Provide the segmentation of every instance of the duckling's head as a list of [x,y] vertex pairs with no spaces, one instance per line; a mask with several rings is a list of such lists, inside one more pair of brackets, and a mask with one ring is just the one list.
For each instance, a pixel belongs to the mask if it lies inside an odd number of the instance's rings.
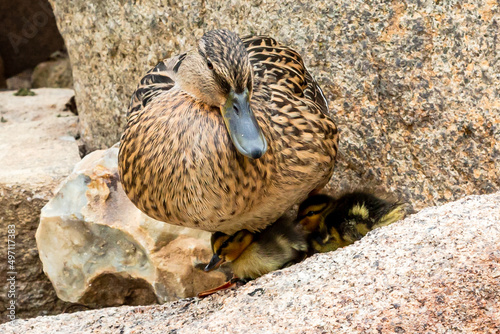
[[177,73],[177,81],[180,87],[198,100],[212,107],[219,108],[232,141],[238,151],[245,156],[256,159],[262,156],[267,151],[267,143],[250,105],[250,101],[253,90],[253,68],[250,62],[248,53],[242,41],[237,34],[226,30],[213,30],[205,33],[199,43],[197,52],[188,54],[173,68]]
[[214,254],[211,260],[204,270],[209,271],[216,269],[225,262],[231,262],[236,260],[254,240],[254,235],[247,230],[241,230],[232,235],[228,235],[221,232],[217,232],[212,235],[211,240],[212,249]]
[[334,199],[330,196],[322,194],[318,194],[308,197],[300,206],[298,212],[297,220],[302,226],[305,231],[310,232],[321,230],[326,228],[324,221],[327,215],[332,211]]

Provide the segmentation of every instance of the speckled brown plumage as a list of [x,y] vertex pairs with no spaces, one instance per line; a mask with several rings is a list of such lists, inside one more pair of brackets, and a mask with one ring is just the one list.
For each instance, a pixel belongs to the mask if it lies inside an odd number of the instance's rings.
[[[307,71],[299,54],[269,37],[259,36],[239,38],[235,34],[222,30],[206,33],[200,42],[199,49],[162,61],[144,77],[132,97],[127,128],[122,137],[119,156],[119,168],[123,186],[128,196],[137,207],[153,218],[173,224],[232,234],[240,229],[259,230],[273,222],[291,206],[304,198],[313,190],[324,186],[332,175],[338,138],[336,126],[327,115],[327,103],[319,87]],[[247,158],[236,150],[228,134],[219,107],[205,101],[224,91],[228,86],[237,89],[248,87],[251,95],[250,105],[268,144],[267,152],[258,159]],[[195,67],[201,56],[211,68],[210,72]],[[192,78],[194,70],[207,75],[202,78]]]

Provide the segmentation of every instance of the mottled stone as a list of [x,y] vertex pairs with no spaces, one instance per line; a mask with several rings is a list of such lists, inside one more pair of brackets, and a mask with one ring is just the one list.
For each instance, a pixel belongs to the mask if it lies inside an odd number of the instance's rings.
[[39,224],[40,210],[54,194],[54,189],[71,171],[73,167],[80,159],[76,142],[74,137],[77,133],[77,117],[63,109],[75,92],[68,89],[35,89],[36,96],[14,96],[12,91],[0,92],[0,253],[0,282],[0,322],[8,321],[6,308],[10,300],[6,292],[9,286],[5,283],[8,269],[7,254],[7,234],[9,225],[15,225],[15,248],[10,250],[15,253],[16,291],[16,317],[21,318],[58,313],[62,312],[68,305],[57,298],[56,294],[48,278],[44,275],[35,242],[35,231]]
[[491,195],[473,196],[438,207],[431,207],[392,225],[374,230],[358,242],[334,252],[318,254],[294,266],[268,274],[236,290],[222,292],[202,300],[196,298],[186,299],[160,306],[115,308],[12,322],[0,326],[3,333],[182,333],[498,333],[500,326],[500,203],[500,192]]
[[175,226],[151,219],[136,208],[127,197],[119,181],[117,166],[118,146],[109,149],[92,152],[76,165],[72,173],[61,183],[55,196],[42,209],[39,226],[36,233],[36,240],[44,271],[50,279],[58,295],[62,300],[94,307],[149,304],[193,296],[211,286],[217,286],[225,282],[226,276],[221,272],[212,272],[208,274],[195,266],[199,263],[207,263],[211,258],[210,236],[208,232]]
[[27,69],[22,72],[18,73],[18,74],[7,79],[6,80],[6,85],[8,90],[14,90],[16,91],[20,89],[30,89],[31,87],[31,79],[33,71],[32,69]]
[[13,76],[27,69],[31,69],[41,62],[47,60],[52,53],[64,48],[64,41],[58,30],[52,9],[48,0],[18,0],[14,1],[0,1],[0,55],[4,60],[6,78]]
[[38,64],[33,71],[32,78],[32,87],[35,88],[47,87],[54,88],[73,88],[73,80],[72,78],[71,65],[68,57],[62,57],[56,59]]
[[275,2],[269,1],[212,2],[188,0],[163,2],[151,0],[139,2],[80,0],[75,1],[51,0],[60,29],[65,37],[73,67],[76,95],[82,127],[82,137],[89,150],[105,147],[117,141],[125,124],[125,114],[130,97],[140,77],[160,60],[194,47],[204,31],[215,28],[227,28],[242,34],[254,33],[267,34],[294,48],[303,55],[306,64],[323,88],[330,102],[331,114],[341,130],[338,164],[330,186],[333,192],[358,185],[367,185],[393,191],[412,203],[416,209],[457,199],[467,194],[490,193],[500,188],[500,80],[498,59],[499,9],[497,1],[440,1],[374,2],[343,0],[332,1],[299,2],[292,0]]

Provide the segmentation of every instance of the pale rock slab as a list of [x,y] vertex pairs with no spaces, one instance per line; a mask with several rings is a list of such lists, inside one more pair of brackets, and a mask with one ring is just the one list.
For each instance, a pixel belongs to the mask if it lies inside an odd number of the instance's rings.
[[193,296],[206,289],[223,283],[227,277],[221,272],[205,273],[195,266],[200,263],[208,262],[211,256],[209,232],[180,227],[153,220],[138,210],[127,197],[120,184],[117,168],[118,145],[109,149],[92,152],[76,165],[72,174],[61,184],[57,193],[42,210],[40,224],[36,234],[37,243],[44,270],[52,282],[59,297],[63,300],[95,307],[103,306],[138,305],[170,301],[180,298]]
[[499,333],[500,327],[500,192],[490,195],[472,196],[438,207],[430,207],[389,226],[374,230],[358,242],[333,252],[316,255],[294,266],[268,274],[236,290],[226,291],[204,299],[190,298],[159,306],[113,308],[16,321],[0,326],[2,333],[143,333],[394,333]]
[[[73,167],[80,159],[77,143],[75,137],[78,133],[78,118],[70,112],[65,110],[65,105],[74,94],[72,89],[35,89],[36,96],[13,96],[14,91],[0,92],[0,240],[0,257],[7,260],[7,227],[15,224],[16,236],[15,253],[17,274],[16,281],[17,294],[16,301],[16,316],[20,318],[59,313],[68,306],[58,298],[50,282],[43,273],[39,258],[34,235],[39,223],[40,210],[54,194],[55,187],[70,174]],[[7,321],[6,308],[8,301],[6,291],[8,284],[0,284],[0,322]],[[0,280],[5,283],[8,262],[0,260]]]

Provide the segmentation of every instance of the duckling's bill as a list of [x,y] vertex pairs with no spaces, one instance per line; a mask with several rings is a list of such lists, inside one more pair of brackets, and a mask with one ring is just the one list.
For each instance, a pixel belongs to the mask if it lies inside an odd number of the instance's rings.
[[209,263],[204,269],[205,272],[208,272],[212,270],[216,269],[222,264],[225,262],[223,258],[221,258],[216,254],[214,254]]
[[242,154],[253,159],[259,159],[267,150],[267,142],[250,106],[250,95],[247,88],[243,92],[237,93],[233,90],[230,91],[229,96],[224,106],[221,107],[221,112],[231,139],[237,150]]

